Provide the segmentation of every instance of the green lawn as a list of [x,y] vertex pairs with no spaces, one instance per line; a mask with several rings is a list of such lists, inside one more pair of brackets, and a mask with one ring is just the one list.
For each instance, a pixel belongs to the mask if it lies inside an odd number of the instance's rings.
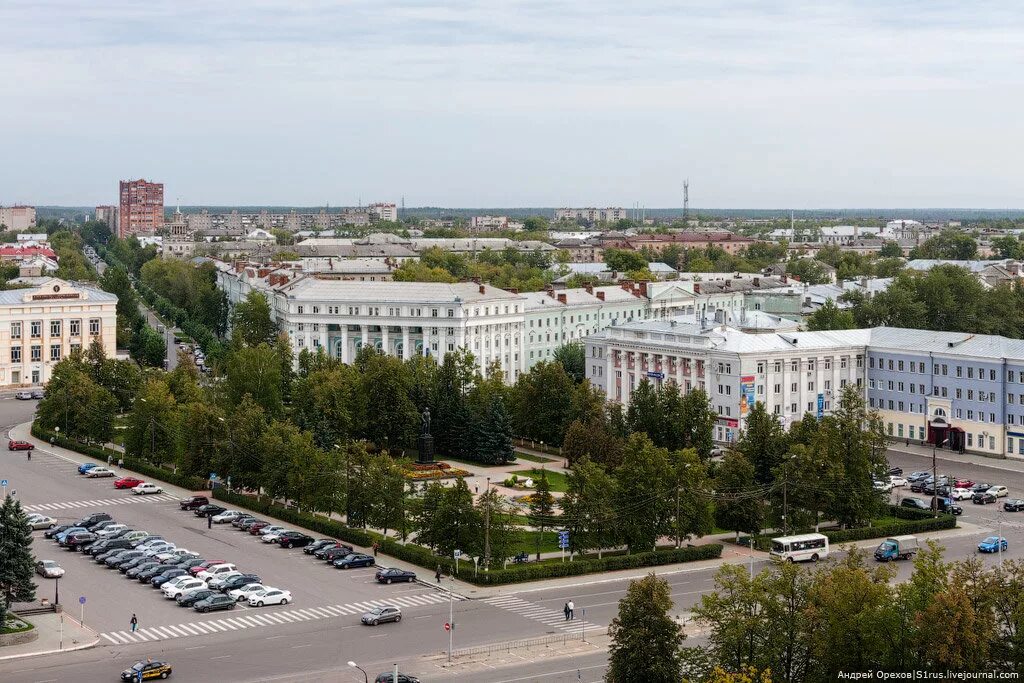
[[[546,475],[551,491],[558,492],[565,492],[567,489],[567,478],[563,473],[549,470],[546,470]],[[519,479],[532,478],[536,481],[541,475],[541,468],[532,468],[534,469],[512,471],[510,474],[518,475]]]
[[560,550],[558,546],[558,538],[556,530],[545,530],[542,535],[539,531],[520,531],[520,542],[516,544],[515,553],[522,552],[526,552],[535,556],[537,549],[537,540],[540,536],[540,552],[556,552]]

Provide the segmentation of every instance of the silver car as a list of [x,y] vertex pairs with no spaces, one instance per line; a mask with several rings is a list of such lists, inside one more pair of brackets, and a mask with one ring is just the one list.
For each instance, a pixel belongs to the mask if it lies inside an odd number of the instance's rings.
[[65,575],[65,570],[59,566],[58,562],[51,560],[40,560],[36,562],[35,568],[37,573],[45,578],[59,578]]
[[361,622],[365,625],[376,625],[386,622],[400,622],[402,618],[402,614],[399,607],[385,605],[380,607],[375,608],[361,616]]
[[50,529],[56,527],[56,520],[50,517],[38,513],[34,513],[28,516],[27,521],[33,530]]

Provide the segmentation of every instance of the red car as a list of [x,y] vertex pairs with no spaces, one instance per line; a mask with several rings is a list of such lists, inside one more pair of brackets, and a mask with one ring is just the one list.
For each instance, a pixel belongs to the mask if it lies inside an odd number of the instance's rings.
[[119,479],[115,480],[114,484],[115,488],[120,489],[133,488],[144,482],[142,480],[132,477],[124,477]]
[[8,446],[8,451],[25,450],[33,450],[35,446],[31,443],[26,441],[14,440],[10,440]]
[[954,487],[959,488],[965,488],[969,489],[973,487],[976,483],[971,480],[967,479],[957,478],[954,482]]
[[194,576],[198,575],[200,572],[204,571],[210,567],[219,564],[224,564],[227,562],[224,560],[212,560],[208,561],[205,561],[198,565],[190,568],[187,570]]
[[259,531],[265,527],[269,525],[269,522],[258,522],[249,527],[249,533],[252,535],[259,535]]

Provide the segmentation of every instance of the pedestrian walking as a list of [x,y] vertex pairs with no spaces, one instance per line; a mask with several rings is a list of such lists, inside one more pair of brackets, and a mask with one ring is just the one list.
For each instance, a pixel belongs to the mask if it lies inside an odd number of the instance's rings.
[[113,457],[111,453],[108,457],[107,463],[109,468],[111,466],[113,461]]
[[375,541],[372,546],[373,553],[374,557],[377,557],[379,548],[379,542]]
[[121,468],[125,467],[124,466],[124,462],[123,457],[119,457],[118,463],[118,467]]
[[442,575],[440,565],[438,565],[435,574],[435,578],[437,583],[440,584]]
[[212,516],[208,512],[207,516],[208,524],[208,529],[212,529]]
[[131,632],[133,633],[137,630],[138,622],[136,614],[133,613],[131,618],[130,623]]
[[574,602],[570,599],[567,604],[568,614],[568,620],[574,620]]
[[569,609],[568,602],[566,602],[563,607],[563,610],[565,621],[569,621]]

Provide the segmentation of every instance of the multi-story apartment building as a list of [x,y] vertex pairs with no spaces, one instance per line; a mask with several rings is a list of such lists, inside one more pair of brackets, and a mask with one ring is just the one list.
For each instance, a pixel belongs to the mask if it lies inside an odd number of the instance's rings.
[[34,229],[36,225],[36,210],[35,206],[17,205],[5,207],[0,205],[0,225],[5,226],[7,231],[24,231]]
[[396,204],[384,202],[371,203],[367,208],[371,221],[381,221],[398,222],[398,210]]
[[118,219],[118,235],[123,238],[137,233],[154,234],[162,229],[164,221],[164,184],[138,180],[120,181],[120,199]]
[[116,296],[98,289],[54,278],[32,287],[0,292],[0,387],[9,388],[47,383],[54,365],[74,350],[87,347],[95,340],[100,341],[108,357],[114,357],[116,350]]
[[583,220],[596,223],[608,223],[628,219],[627,209],[614,207],[600,208],[586,207],[588,208],[560,208],[555,210],[554,217],[556,221],[570,221]]
[[677,246],[683,249],[706,249],[712,246],[720,248],[729,254],[736,254],[757,241],[751,238],[745,237],[726,231],[716,232],[680,232],[668,234],[660,234],[646,233],[640,235],[609,239],[604,241],[604,248],[613,248],[635,250],[640,250],[645,248],[654,253],[659,253],[669,246]]
[[118,234],[118,207],[111,205],[103,205],[95,207],[95,220],[106,223],[109,230],[114,234]]
[[493,216],[488,215],[484,216],[475,216],[470,219],[469,228],[471,232],[503,231],[509,229],[509,220],[507,216]]

